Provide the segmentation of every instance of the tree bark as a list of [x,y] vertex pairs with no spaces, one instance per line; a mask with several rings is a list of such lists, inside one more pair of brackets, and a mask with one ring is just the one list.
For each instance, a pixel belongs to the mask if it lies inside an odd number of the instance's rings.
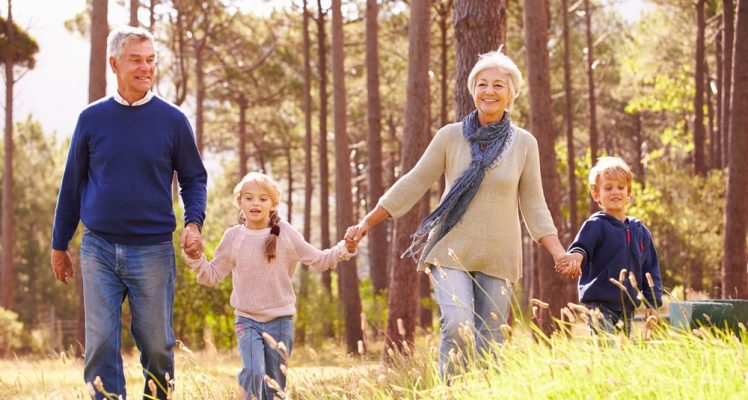
[[475,108],[473,100],[466,86],[468,76],[477,60],[479,55],[497,49],[506,42],[506,0],[456,0],[454,12],[454,28],[456,40],[456,70],[455,93],[455,120],[460,121]]
[[138,15],[139,4],[139,0],[130,0],[129,15],[129,25],[134,27],[138,27],[139,26]]
[[[375,205],[384,192],[382,180],[382,150],[381,127],[381,105],[379,87],[378,25],[378,9],[377,0],[367,0],[366,17],[366,54],[367,76],[367,95],[368,149],[369,157],[368,162],[369,178],[368,193],[370,208]],[[369,269],[373,288],[375,295],[381,295],[388,286],[387,275],[387,224],[379,224],[370,230],[368,234]]]
[[[2,306],[8,310],[14,310],[14,297],[15,277],[14,258],[15,248],[13,212],[14,208],[13,201],[13,157],[14,153],[13,132],[14,68],[15,62],[12,51],[5,51],[5,120],[4,143],[4,166],[2,208]],[[12,13],[12,1],[8,0],[6,26],[8,47],[12,49],[15,44],[15,34]]]
[[244,94],[242,92],[237,100],[237,104],[239,109],[238,144],[239,170],[239,180],[243,178],[248,172],[248,166],[247,142],[246,121],[246,115],[248,107],[248,102]]
[[[430,102],[429,75],[430,44],[428,39],[430,35],[430,17],[431,7],[430,0],[411,0],[410,8],[408,66],[405,119],[401,164],[402,175],[408,172],[417,162],[426,147],[429,135],[429,106]],[[399,255],[403,253],[411,241],[410,237],[424,217],[423,207],[417,207],[395,221],[395,232],[392,274],[388,303],[389,314],[387,324],[385,348],[408,355],[404,350],[405,342],[412,350],[417,317],[419,292],[418,275],[414,262],[409,258],[400,259]],[[400,319],[405,330],[404,334],[398,329]],[[386,350],[383,357],[386,362],[391,361]]]
[[[591,28],[591,10],[589,4],[590,0],[584,0],[585,18],[586,50],[586,60],[588,88],[589,120],[589,134],[591,161],[594,166],[598,156],[598,136],[596,118],[596,105],[595,86],[593,65],[594,61],[593,42]],[[590,200],[590,213],[597,212],[598,206],[594,201]]]
[[748,201],[748,166],[744,158],[748,151],[748,68],[744,68],[748,63],[748,26],[748,0],[738,0],[737,21],[734,35],[731,104],[730,129],[729,168],[725,217],[724,258],[722,273],[722,292],[724,297],[744,299],[748,297],[748,274],[745,269],[748,259],[746,253],[746,237],[748,221]]
[[[530,130],[536,137],[538,142],[543,189],[555,225],[559,232],[559,237],[563,237],[562,232],[562,218],[560,208],[559,178],[556,169],[556,157],[554,148],[555,136],[553,126],[553,114],[550,83],[550,73],[548,47],[548,8],[546,0],[524,0],[524,18],[527,64],[527,81],[531,83],[528,88],[530,123]],[[538,275],[540,287],[540,298],[550,304],[550,311],[553,316],[560,319],[560,309],[570,302],[576,301],[576,293],[572,280],[558,278],[553,270],[553,259],[547,251],[539,251],[538,260],[535,271]],[[542,330],[549,333],[553,328],[548,312],[544,313],[540,322]]]
[[723,128],[722,137],[722,153],[723,165],[728,166],[729,164],[731,129],[730,121],[731,115],[731,93],[732,87],[734,32],[735,6],[733,0],[723,0],[723,40],[724,45],[723,50],[723,85],[720,89],[722,96],[722,103],[721,124]]
[[563,30],[564,56],[564,86],[565,92],[564,101],[567,153],[569,196],[569,208],[570,212],[569,227],[572,236],[578,231],[577,195],[575,168],[575,162],[573,136],[573,90],[571,80],[570,46],[569,41],[568,4],[568,0],[562,0]]
[[91,19],[91,35],[90,58],[89,69],[90,73],[89,80],[89,104],[104,97],[106,93],[107,48],[108,24],[107,18],[108,8],[108,0],[94,0],[93,5]]
[[706,175],[706,167],[704,151],[705,134],[704,117],[704,72],[705,56],[704,35],[705,25],[704,8],[705,0],[696,0],[695,4],[696,12],[696,20],[697,30],[695,60],[695,72],[694,125],[694,151],[693,160],[695,173],[701,176]]
[[[341,0],[332,0],[332,56],[335,145],[336,215],[337,237],[343,237],[347,228],[354,223],[352,214],[351,169],[349,157],[350,151],[348,141],[346,122],[346,106],[344,52],[343,19],[341,9]],[[361,307],[361,301],[359,291],[359,283],[356,268],[356,258],[338,264],[337,268],[339,279],[338,289],[343,306],[345,325],[347,354],[356,353],[358,348],[358,341],[363,339],[360,321]]]
[[[325,37],[325,12],[321,4],[321,0],[317,0],[318,12],[317,24],[318,32],[319,91],[320,110],[319,121],[320,133],[318,151],[319,156],[320,204],[320,226],[321,248],[330,248],[329,215],[329,177],[327,139],[327,107],[328,103],[327,86],[327,49]],[[331,275],[331,269],[323,272],[321,278],[323,286],[331,297],[332,296]],[[328,322],[325,329],[328,337],[333,336],[332,327]]]
[[718,92],[716,96],[716,101],[715,120],[716,130],[714,146],[714,152],[715,156],[714,161],[714,168],[721,169],[725,167],[722,151],[722,137],[724,133],[724,128],[722,118],[722,111],[723,107],[722,90],[724,86],[723,81],[723,59],[722,49],[724,45],[724,39],[722,30],[718,30],[715,41],[716,77],[716,87],[718,88]]

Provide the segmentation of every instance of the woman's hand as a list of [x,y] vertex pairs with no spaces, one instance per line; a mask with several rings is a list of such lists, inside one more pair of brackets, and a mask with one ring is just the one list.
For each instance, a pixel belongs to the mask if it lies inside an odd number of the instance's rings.
[[381,206],[378,205],[369,213],[356,225],[352,226],[347,229],[345,239],[351,239],[358,243],[368,233],[369,229],[375,226],[383,220],[390,217],[390,214]]

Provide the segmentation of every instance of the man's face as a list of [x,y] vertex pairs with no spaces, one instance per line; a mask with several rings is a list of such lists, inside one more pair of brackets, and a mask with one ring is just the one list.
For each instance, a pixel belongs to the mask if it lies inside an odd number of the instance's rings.
[[156,61],[156,56],[152,43],[148,40],[130,40],[124,45],[123,52],[119,59],[112,57],[109,58],[110,65],[117,78],[118,86],[118,90],[121,96],[131,103],[143,98],[148,90],[152,87],[154,81]]

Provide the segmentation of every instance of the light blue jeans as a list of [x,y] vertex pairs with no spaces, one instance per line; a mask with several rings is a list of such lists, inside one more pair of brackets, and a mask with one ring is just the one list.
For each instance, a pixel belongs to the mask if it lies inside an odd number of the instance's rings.
[[463,363],[470,350],[465,341],[459,334],[460,327],[466,325],[471,329],[475,343],[475,350],[479,354],[483,351],[490,351],[492,343],[503,343],[504,339],[500,326],[507,321],[513,287],[506,281],[482,273],[431,266],[431,272],[435,296],[441,311],[440,324],[439,369],[442,376],[447,379],[455,372],[455,360],[450,360],[449,353],[461,351]]
[[294,340],[294,325],[292,316],[279,317],[267,322],[261,322],[237,315],[235,326],[238,340],[239,351],[242,359],[242,368],[238,376],[239,383],[246,392],[245,399],[270,400],[274,399],[276,391],[268,386],[264,379],[265,374],[276,381],[283,391],[286,385],[286,375],[281,372],[281,365],[287,363],[279,352],[271,347],[262,336],[263,331],[267,333],[278,343],[282,342],[287,350],[287,356],[290,357]]
[[[81,266],[84,295],[85,323],[85,355],[84,376],[85,382],[93,382],[98,375],[106,391],[127,398],[121,353],[121,315],[123,300],[128,299],[132,317],[131,332],[141,355],[140,359],[146,381],[144,392],[150,394],[146,382],[151,378],[158,382],[158,398],[165,399],[167,394],[159,388],[166,387],[165,374],[169,374],[170,379],[174,378],[173,348],[175,341],[172,329],[174,290],[176,269],[173,245],[171,241],[150,245],[123,245],[111,243],[85,228],[81,246]],[[96,399],[104,399],[103,395],[97,392]]]

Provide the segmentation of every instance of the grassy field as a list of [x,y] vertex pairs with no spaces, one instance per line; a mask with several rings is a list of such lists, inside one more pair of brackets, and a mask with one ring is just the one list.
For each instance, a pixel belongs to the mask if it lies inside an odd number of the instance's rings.
[[[471,367],[446,385],[439,379],[435,362],[436,343],[433,337],[421,337],[411,357],[395,357],[395,362],[387,367],[381,366],[379,350],[365,356],[345,357],[342,347],[331,345],[317,349],[296,347],[291,361],[286,398],[301,399],[655,399],[748,399],[748,336],[744,331],[741,339],[705,329],[685,334],[662,328],[646,341],[635,332],[630,339],[620,336],[592,337],[582,333],[535,342],[527,332],[517,333],[491,356],[469,360]],[[0,359],[0,399],[87,399],[88,388],[81,383],[82,360],[56,355],[41,359]],[[240,362],[237,353],[193,352],[183,349],[176,352],[177,372],[174,399],[233,399],[242,397],[235,378]],[[143,380],[136,355],[128,355],[125,360],[129,394],[135,399],[142,393]]]

